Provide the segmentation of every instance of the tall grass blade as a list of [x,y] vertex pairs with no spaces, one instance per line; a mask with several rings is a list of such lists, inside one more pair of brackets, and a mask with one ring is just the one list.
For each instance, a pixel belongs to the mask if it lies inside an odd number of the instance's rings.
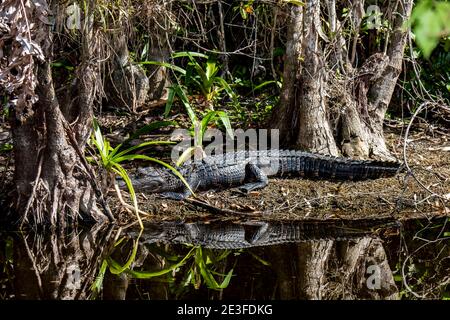
[[177,52],[172,54],[172,58],[187,57],[198,57],[207,59],[209,57],[206,55],[201,53],[195,52],[190,52],[185,51],[181,52]]
[[186,70],[182,68],[172,64],[164,62],[152,61],[142,61],[138,63],[142,65],[156,65],[168,68],[169,69],[176,71],[183,75],[187,74],[186,73]]
[[224,126],[229,137],[233,137],[234,135],[230,120],[226,112],[222,111],[218,111],[217,114],[219,117]]
[[217,66],[215,58],[211,56],[212,57],[209,57],[206,63],[206,75],[207,79],[213,79],[217,73],[219,69]]
[[90,289],[96,293],[100,291],[102,289],[105,273],[107,269],[108,265],[107,260],[103,260],[97,276],[96,276],[95,280],[92,284],[90,288]]
[[227,94],[233,101],[237,101],[237,97],[236,94],[227,81],[220,77],[215,77],[214,80],[220,84]]
[[190,147],[185,150],[178,159],[176,163],[177,168],[178,167],[181,166],[184,162],[191,158],[192,155],[194,154],[195,150],[196,147],[194,146],[195,147]]
[[186,255],[181,261],[169,267],[162,270],[153,272],[141,271],[127,270],[127,274],[128,272],[133,278],[142,279],[147,279],[155,277],[158,277],[171,272],[181,267],[193,254],[196,248],[194,246]]
[[138,206],[137,199],[134,188],[130,179],[126,171],[125,170],[121,165],[114,161],[113,165],[112,170],[118,174],[125,182],[128,189],[130,193],[130,196],[133,202],[134,210],[135,208],[135,213],[142,231],[143,227],[144,229],[143,224],[141,218],[140,218]]
[[130,137],[121,144],[124,144],[129,141],[137,138],[142,135],[144,135],[160,128],[177,125],[177,121],[158,121],[145,125],[130,135]]
[[197,118],[193,109],[191,105],[190,104],[189,100],[184,91],[179,85],[174,85],[173,88],[178,96],[179,96],[186,110],[191,121],[191,122],[195,122],[197,119]]
[[168,96],[167,101],[165,106],[164,117],[168,117],[169,114],[171,110],[174,100],[176,92],[176,91],[171,85],[168,89]]
[[204,135],[209,123],[218,115],[218,112],[216,111],[210,111],[204,116],[201,122],[201,132],[202,136]]

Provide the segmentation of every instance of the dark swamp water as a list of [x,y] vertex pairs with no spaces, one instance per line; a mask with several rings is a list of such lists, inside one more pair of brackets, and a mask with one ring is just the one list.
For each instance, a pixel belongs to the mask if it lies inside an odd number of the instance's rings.
[[392,220],[351,221],[339,220],[328,222],[308,220],[300,222],[218,221],[184,223],[178,222],[147,223],[143,232],[133,227],[126,228],[108,227],[44,233],[0,231],[0,299],[87,299],[172,300],[179,299],[202,300],[256,299],[260,300],[287,299],[447,299],[449,290],[450,259],[448,218],[431,220],[412,220],[402,223]]

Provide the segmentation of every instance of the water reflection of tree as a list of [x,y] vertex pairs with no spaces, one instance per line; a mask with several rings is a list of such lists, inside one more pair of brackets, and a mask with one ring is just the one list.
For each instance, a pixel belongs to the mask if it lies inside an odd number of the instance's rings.
[[99,266],[102,259],[109,250],[113,233],[111,228],[104,228],[99,227],[88,230],[66,232],[62,230],[47,230],[45,234],[32,232],[16,235],[14,243],[14,254],[13,258],[15,278],[14,277],[15,296],[19,299],[88,299],[91,294],[90,287],[95,278]]
[[278,276],[277,287],[278,285],[277,296],[281,299],[397,299],[398,291],[393,278],[382,243],[381,239],[368,237],[351,240],[313,240],[297,244],[291,245],[283,250],[275,247],[271,249],[269,255],[273,261],[278,261],[273,267]]
[[[382,242],[379,238],[365,237],[342,240],[312,240],[275,246],[233,250],[218,250],[202,248],[198,246],[162,243],[148,243],[136,236],[125,236],[121,238],[112,230],[93,229],[84,231],[67,233],[54,231],[45,235],[31,232],[0,237],[0,261],[3,271],[0,275],[0,281],[4,287],[3,298],[36,299],[87,299],[97,297],[105,299],[174,299],[178,298],[223,300],[232,299],[391,299],[399,297]],[[448,240],[444,227],[438,228],[436,237],[422,231],[404,239],[410,254],[403,264],[398,259],[404,249],[397,247],[401,243],[395,239],[396,246],[385,239],[391,267],[395,268],[397,262],[397,282],[403,294],[401,268],[406,266],[408,284],[420,294],[431,296],[442,297],[448,283]],[[206,266],[210,275],[214,276],[217,284],[222,285],[227,275],[232,274],[223,289],[216,285],[216,291],[211,289],[200,270]],[[369,270],[372,265],[379,269],[379,288],[369,288],[368,281],[373,272]],[[431,250],[413,241],[413,238],[443,240]],[[437,240],[429,241],[425,244],[435,244]],[[421,250],[419,258],[413,255]],[[419,281],[426,281],[426,286]]]
[[[199,246],[175,245],[159,243],[147,244],[131,238],[114,239],[112,230],[92,229],[87,232],[52,232],[47,236],[35,233],[24,233],[14,237],[13,258],[15,296],[20,299],[87,299],[99,296],[105,299],[123,299],[130,298],[153,299],[197,298],[218,299],[239,298],[248,299],[252,298],[305,299],[388,299],[397,298],[398,294],[381,240],[377,238],[365,237],[348,240],[313,240],[269,247],[240,250],[216,250],[203,248]],[[370,287],[371,266],[375,266],[379,272],[378,283],[372,283],[376,288]],[[134,284],[129,285],[133,277]]]
[[[380,238],[364,237],[349,240],[313,240],[278,246],[240,250],[214,250],[198,247],[163,244],[155,244],[145,247],[145,255],[135,255],[141,261],[132,265],[123,274],[115,276],[114,280],[105,285],[104,298],[125,298],[123,282],[130,278],[137,278],[138,284],[129,288],[128,296],[149,299],[175,299],[179,298],[218,299],[236,298],[241,299],[269,299],[273,298],[284,299],[395,299],[399,295]],[[129,257],[131,248],[124,246],[121,255],[116,255],[117,259],[124,261]],[[208,280],[209,275],[221,279],[214,284]],[[112,294],[121,288],[122,295]],[[226,275],[234,276],[225,281]],[[222,281],[223,287],[216,285]],[[210,274],[205,276],[205,269]],[[111,287],[115,283],[116,288]]]

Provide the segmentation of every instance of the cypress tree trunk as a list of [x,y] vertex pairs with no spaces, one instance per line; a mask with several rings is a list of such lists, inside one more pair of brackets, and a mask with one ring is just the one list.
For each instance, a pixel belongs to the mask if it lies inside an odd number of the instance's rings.
[[[15,177],[17,195],[16,208],[20,219],[24,222],[39,225],[48,223],[54,226],[65,227],[68,223],[76,225],[80,216],[100,222],[108,218],[97,207],[97,197],[93,187],[95,184],[87,172],[88,168],[83,165],[83,151],[92,128],[93,104],[97,85],[98,67],[91,62],[94,53],[93,29],[84,26],[81,31],[82,42],[80,63],[76,71],[77,78],[75,84],[78,95],[76,102],[62,108],[55,94],[51,65],[53,52],[51,25],[46,21],[50,11],[46,0],[29,2],[30,6],[22,6],[20,0],[3,3],[0,11],[5,18],[9,29],[7,36],[12,40],[2,48],[10,66],[16,64],[8,69],[2,69],[2,74],[15,88],[9,91],[12,110],[10,119],[14,143]],[[94,3],[90,2],[87,7],[91,9]]]
[[[391,22],[392,30],[385,37],[387,52],[373,52],[365,60],[359,52],[360,31],[364,13],[364,1],[355,0],[349,13],[350,19],[339,21],[340,15],[335,1],[331,0],[323,7],[319,1],[308,1],[304,7],[292,5],[291,16],[289,20],[285,70],[280,106],[273,115],[273,127],[280,129],[280,135],[288,144],[317,152],[335,155],[339,153],[348,156],[361,158],[374,157],[384,159],[393,159],[386,145],[383,133],[383,120],[393,93],[402,65],[403,54],[407,39],[403,24],[411,16],[412,0],[406,0],[389,4],[385,11],[391,11],[393,18]],[[321,19],[324,14],[323,10],[327,10],[328,26],[322,26]],[[352,31],[349,37],[343,30]],[[345,25],[347,20],[352,22],[351,26]]]

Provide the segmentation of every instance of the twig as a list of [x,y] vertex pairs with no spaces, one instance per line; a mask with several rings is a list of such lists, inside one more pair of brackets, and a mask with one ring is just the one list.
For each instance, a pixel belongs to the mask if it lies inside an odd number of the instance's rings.
[[414,120],[421,111],[426,107],[431,104],[433,103],[431,102],[423,102],[417,109],[411,118],[411,119],[406,129],[405,136],[404,135],[403,156],[404,166],[406,167],[407,171],[414,179],[419,185],[421,187],[432,195],[437,197],[441,199],[444,199],[441,195],[437,194],[424,185],[416,176],[410,167],[408,163],[407,156],[407,141],[409,134],[409,132],[414,121]]
[[412,294],[417,298],[425,299],[426,298],[426,294],[424,295],[420,295],[413,291],[411,287],[408,285],[405,274],[406,265],[409,260],[418,252],[424,248],[429,245],[440,241],[444,241],[448,239],[449,239],[449,237],[446,237],[442,238],[438,238],[434,240],[428,241],[422,245],[420,246],[410,254],[408,255],[403,263],[402,268],[402,273],[403,283],[408,291]]
[[30,25],[27,17],[27,13],[24,5],[23,0],[21,0],[21,5],[23,12],[23,13],[27,27],[27,28],[26,32],[27,30],[28,39],[30,42],[31,44],[32,38],[31,39]]
[[278,11],[278,6],[274,6],[273,17],[273,24],[271,29],[270,40],[270,50],[271,66],[272,76],[274,80],[278,80],[278,76],[275,69],[274,62],[274,47],[276,27],[277,23]]
[[1,177],[0,184],[2,187],[2,189],[4,189],[6,178],[7,180],[7,175],[11,160],[12,156],[12,153],[10,153],[7,158],[6,163],[4,166],[4,170]]
[[185,202],[198,206],[205,208],[213,212],[214,213],[225,215],[231,215],[250,216],[257,216],[259,212],[249,213],[241,212],[228,209],[222,209],[202,201],[190,198],[184,200]]

